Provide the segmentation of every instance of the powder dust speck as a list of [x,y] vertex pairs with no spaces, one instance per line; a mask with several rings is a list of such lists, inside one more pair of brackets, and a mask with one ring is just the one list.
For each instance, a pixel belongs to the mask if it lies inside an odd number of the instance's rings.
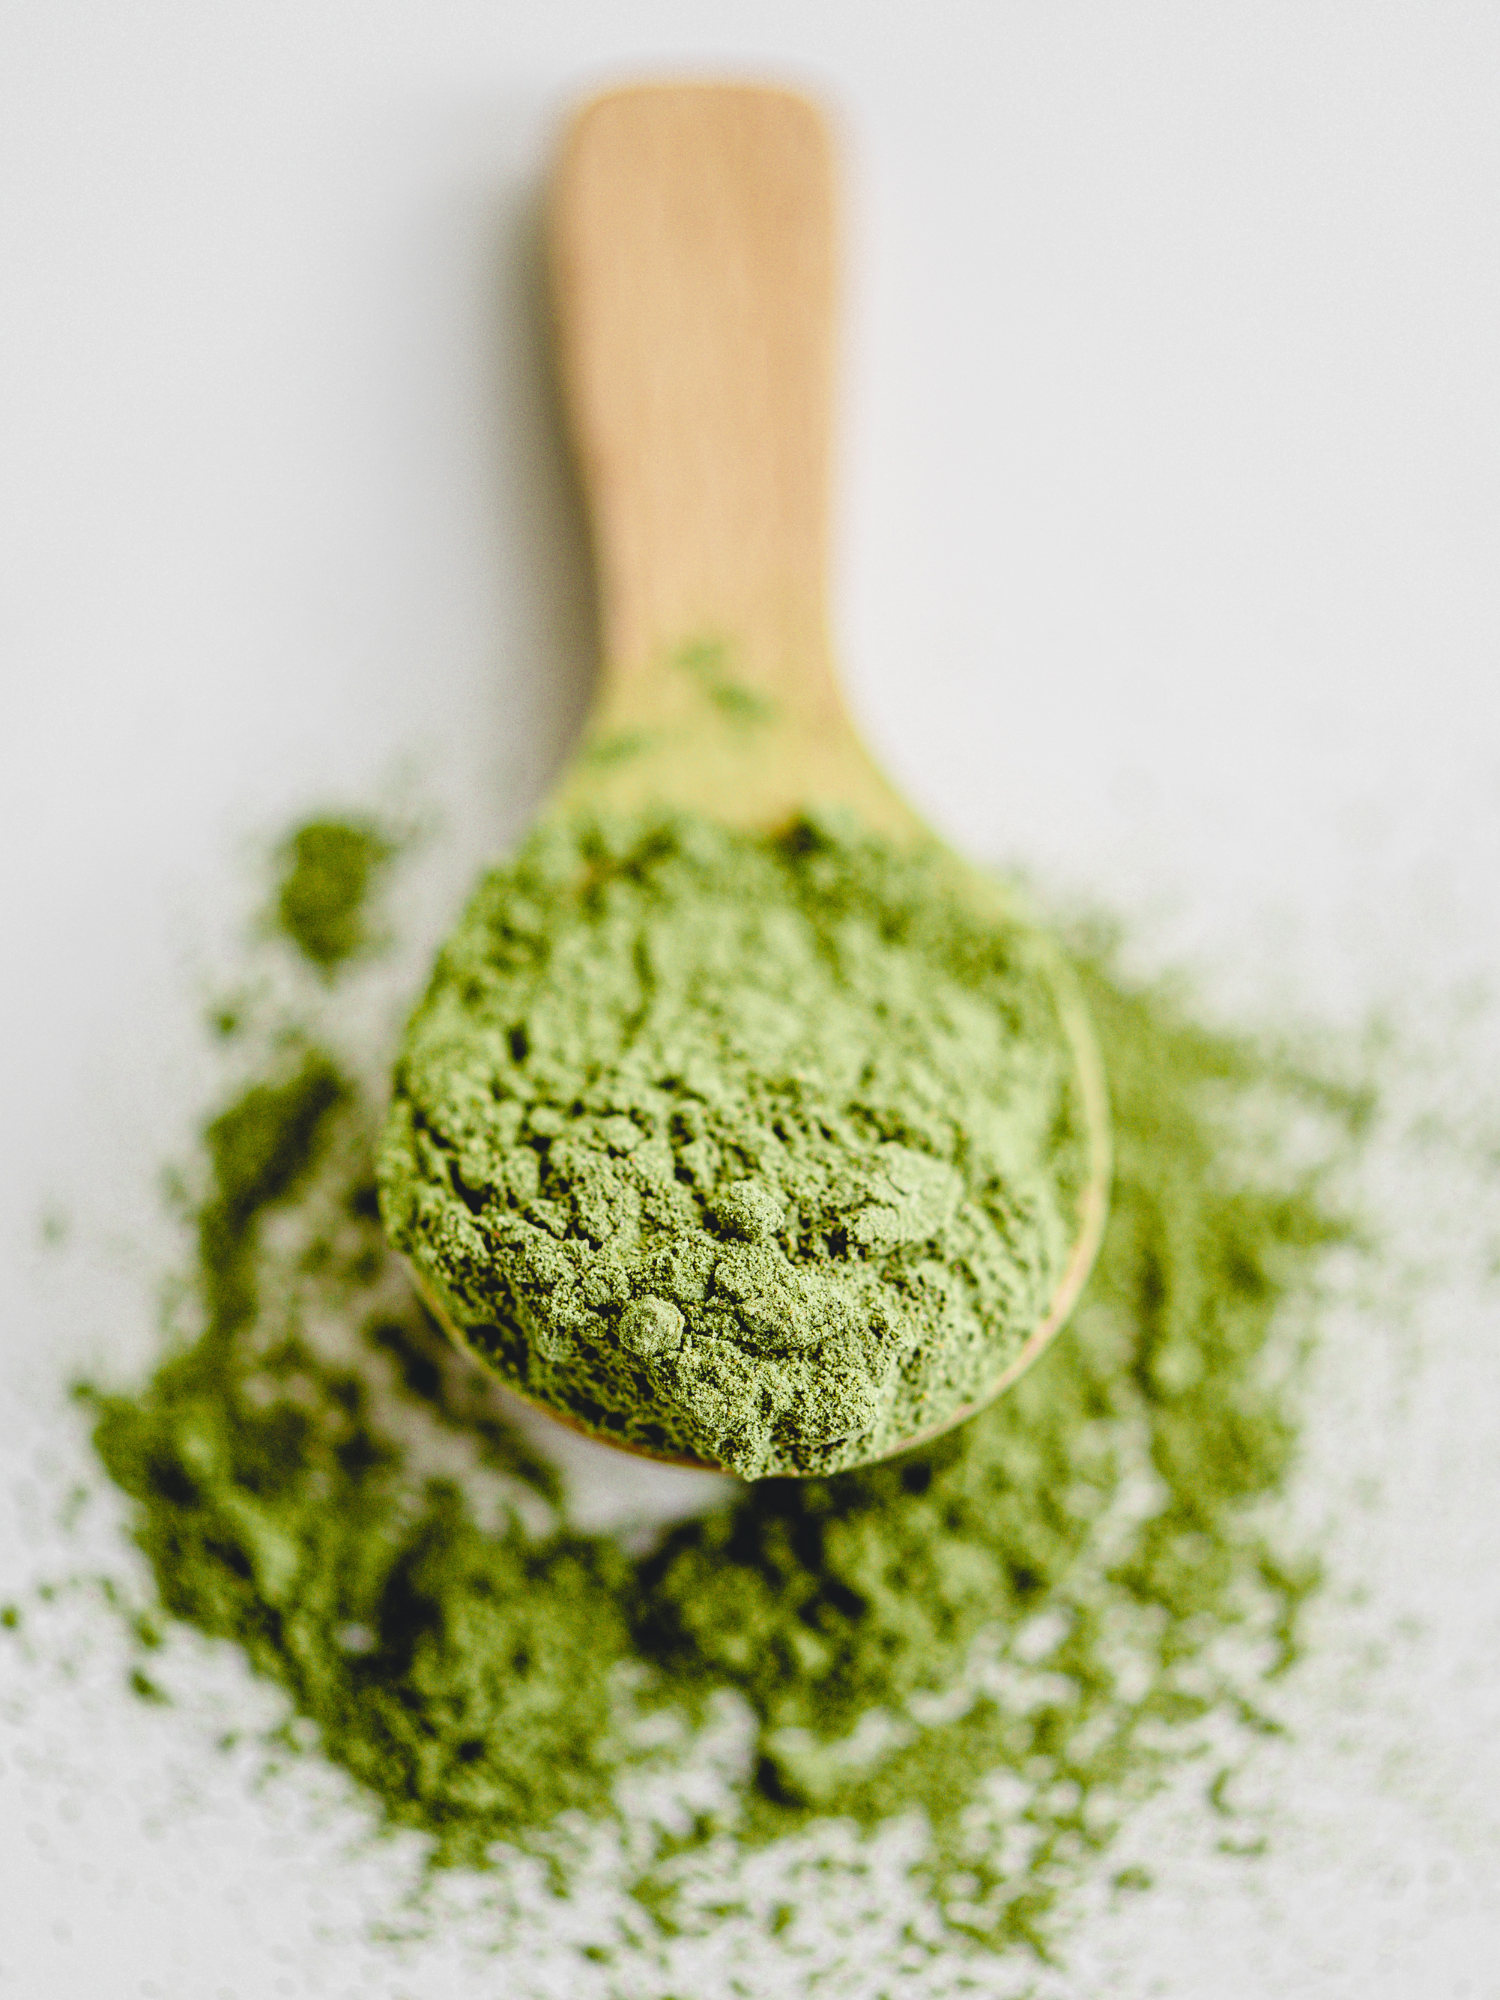
[[[331,980],[353,959],[376,943],[369,921],[371,893],[400,845],[394,834],[371,818],[319,818],[301,822],[279,843],[280,879],[269,911],[271,929],[282,934],[323,977]],[[233,1032],[233,1010],[223,1011],[221,1032]]]

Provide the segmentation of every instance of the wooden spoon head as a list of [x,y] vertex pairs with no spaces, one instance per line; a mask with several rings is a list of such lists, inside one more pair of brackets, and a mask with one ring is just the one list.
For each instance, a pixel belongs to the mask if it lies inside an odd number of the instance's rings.
[[[1111,1131],[1105,1073],[1088,1011],[1073,971],[1054,944],[1037,933],[1041,967],[1052,989],[1058,1027],[1070,1060],[1085,1140],[1085,1170],[1075,1203],[1075,1229],[1069,1254],[1044,1312],[1031,1333],[979,1396],[949,1411],[940,1422],[869,1451],[850,1463],[872,1464],[901,1455],[935,1439],[988,1406],[1036,1362],[1064,1326],[1083,1289],[1104,1236],[1112,1168]],[[633,1456],[690,1469],[733,1473],[735,1469],[710,1459],[654,1449],[587,1422],[575,1412],[530,1394],[508,1374],[501,1374],[507,1391],[567,1428]],[[437,1288],[412,1265],[413,1281],[438,1324],[461,1351],[488,1371],[496,1368],[491,1352],[469,1340],[460,1320]],[[979,905],[994,907],[996,923],[1013,932],[1017,917],[995,883],[971,870],[963,871]],[[813,1477],[819,1474],[782,1464],[774,1477]]]

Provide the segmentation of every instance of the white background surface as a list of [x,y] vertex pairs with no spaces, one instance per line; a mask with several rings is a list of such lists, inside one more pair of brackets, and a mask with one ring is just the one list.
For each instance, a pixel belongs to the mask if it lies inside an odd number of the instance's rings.
[[[1074,4],[393,0],[303,4],[12,0],[0,16],[0,815],[4,1203],[0,1305],[0,1589],[48,1560],[51,1499],[82,1459],[57,1386],[84,1359],[150,1352],[156,1163],[181,1149],[201,1099],[194,1050],[204,968],[245,913],[246,855],[296,809],[400,795],[444,814],[427,872],[429,940],[476,861],[524,822],[579,724],[590,674],[591,610],[582,530],[555,432],[535,246],[541,176],[560,110],[595,85],[662,71],[765,73],[821,90],[840,110],[849,165],[849,288],[838,636],[855,707],[894,775],[962,848],[1133,916],[1153,957],[1196,960],[1221,996],[1347,1021],[1392,1002],[1433,1058],[1423,1089],[1457,1113],[1496,1095],[1495,1037],[1463,1002],[1500,975],[1500,242],[1500,15],[1492,5]],[[1304,1504],[1336,1558],[1296,1744],[1266,1766],[1284,1830],[1264,1864],[1218,1861],[1166,1807],[1138,1831],[1162,1888],[1088,1923],[1049,1992],[1419,2000],[1500,1993],[1500,1395],[1495,1300],[1442,1280],[1457,1221],[1485,1228],[1484,1194],[1452,1164],[1422,1168],[1410,1252],[1433,1266],[1401,1328],[1377,1312],[1332,1357]],[[107,1691],[54,1689],[0,1744],[0,1991],[47,1997],[395,1995],[613,1991],[604,1976],[369,1945],[379,1870],[333,1855],[326,1832],[199,1763],[178,1722]],[[71,1221],[64,1265],[36,1247],[49,1208]],[[716,2000],[729,1971],[700,1964],[692,1992]],[[881,1992],[876,1968],[834,1991]]]

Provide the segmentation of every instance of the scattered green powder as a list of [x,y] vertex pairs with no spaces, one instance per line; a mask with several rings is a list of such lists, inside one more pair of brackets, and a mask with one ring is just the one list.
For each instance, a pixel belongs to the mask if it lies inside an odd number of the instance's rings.
[[611,1438],[723,1465],[747,1477],[841,1469],[882,1457],[984,1397],[1045,1316],[1078,1235],[1089,1148],[1048,949],[1033,929],[977,904],[973,883],[936,847],[910,852],[834,824],[800,820],[775,837],[732,831],[695,816],[547,823],[484,881],[442,955],[406,1038],[379,1168],[384,1219],[446,1320],[509,1386]]
[[[201,1329],[130,1393],[88,1392],[102,1462],[125,1493],[163,1612],[237,1648],[305,1720],[284,1747],[343,1767],[386,1823],[427,1834],[433,1863],[502,1869],[514,1848],[545,1854],[567,1890],[557,1825],[628,1823],[637,1902],[670,1928],[694,1854],[710,1866],[841,1815],[868,1831],[917,1813],[929,1829],[921,1869],[941,1939],[1047,1950],[1056,1899],[1155,1781],[1214,1738],[1219,1771],[1225,1734],[1266,1727],[1266,1684],[1294,1658],[1298,1610],[1316,1575],[1266,1530],[1263,1505],[1285,1485],[1296,1446],[1295,1358],[1310,1327],[1321,1257],[1351,1232],[1306,1153],[1310,1125],[1331,1162],[1363,1109],[1257,1044],[1199,1026],[1175,999],[1122,982],[1102,946],[1078,961],[1111,1076],[1118,1158],[1113,1210],[1100,1262],[1072,1324],[1015,1390],[934,1444],[863,1472],[746,1485],[723,1510],[674,1528],[644,1556],[566,1526],[557,1480],[503,1420],[489,1378],[453,1349],[419,1307],[379,1232],[371,1151],[380,1113],[332,1056],[275,1050],[267,1075],[209,1123],[195,1262]],[[754,1746],[726,1803],[664,1827],[634,1804],[633,1775],[693,1765],[695,1732],[730,1690],[749,1710]],[[435,1437],[468,1455],[461,1478],[423,1476]],[[1297,1129],[1300,1165],[1280,1164],[1276,1118]],[[769,1934],[792,1921],[789,1904],[764,1915]]]
[[322,818],[302,823],[279,850],[284,870],[274,905],[274,924],[325,977],[332,978],[345,963],[371,945],[367,919],[369,890],[393,855],[396,843],[373,820],[360,819],[348,821]]

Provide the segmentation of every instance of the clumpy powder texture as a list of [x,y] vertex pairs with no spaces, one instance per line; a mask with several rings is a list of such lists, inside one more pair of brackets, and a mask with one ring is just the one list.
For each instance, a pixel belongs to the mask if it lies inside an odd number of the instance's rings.
[[302,823],[288,837],[281,847],[282,872],[272,911],[273,925],[328,979],[371,944],[368,917],[369,891],[394,854],[397,843],[391,834],[372,820],[321,818]]
[[547,825],[485,879],[448,944],[407,1034],[379,1166],[383,1215],[443,1317],[508,1385],[614,1440],[720,1464],[748,1477],[836,1470],[885,1455],[985,1395],[1047,1313],[1077,1237],[1089,1156],[1074,1066],[1059,1015],[1058,973],[1037,933],[988,905],[940,850],[907,851],[833,823],[802,820],[770,837],[676,815]]
[[[491,1378],[454,1349],[419,1306],[377,1223],[372,1148],[380,1111],[380,1050],[288,1044],[285,1018],[240,1030],[241,1088],[207,1125],[193,1237],[194,1323],[144,1383],[85,1391],[103,1464],[124,1494],[150,1586],[131,1626],[142,1649],[132,1684],[144,1700],[173,1692],[173,1621],[232,1647],[286,1698],[275,1756],[327,1760],[345,1772],[380,1824],[419,1833],[432,1866],[477,1869],[500,1888],[540,1855],[556,1897],[588,1884],[566,1935],[644,1993],[676,1940],[748,1923],[766,1965],[791,1941],[782,1990],[802,1989],[821,1919],[857,1881],[862,1846],[901,1826],[921,1905],[891,1947],[911,1978],[924,1954],[1053,1953],[1066,1892],[1101,1863],[1138,1800],[1172,1772],[1201,1771],[1206,1826],[1242,1845],[1228,1781],[1274,1713],[1316,1568],[1287,1547],[1273,1511],[1296,1458],[1298,1361],[1314,1322],[1324,1255],[1352,1234],[1328,1183],[1370,1108],[1255,1041],[1205,1029],[1177,998],[1122,980],[1102,945],[1077,960],[1111,1075],[1118,1152],[1114,1205],[1100,1261],[1072,1324],[1014,1390],[939,1441],[886,1464],[825,1478],[763,1480],[642,1550],[570,1527],[559,1480],[508,1422]],[[1138,1890],[1150,1876],[1138,1855],[1115,1879]],[[1000,1973],[988,1959],[972,1975],[990,1992]],[[325,1035],[338,1025],[313,977]]]

